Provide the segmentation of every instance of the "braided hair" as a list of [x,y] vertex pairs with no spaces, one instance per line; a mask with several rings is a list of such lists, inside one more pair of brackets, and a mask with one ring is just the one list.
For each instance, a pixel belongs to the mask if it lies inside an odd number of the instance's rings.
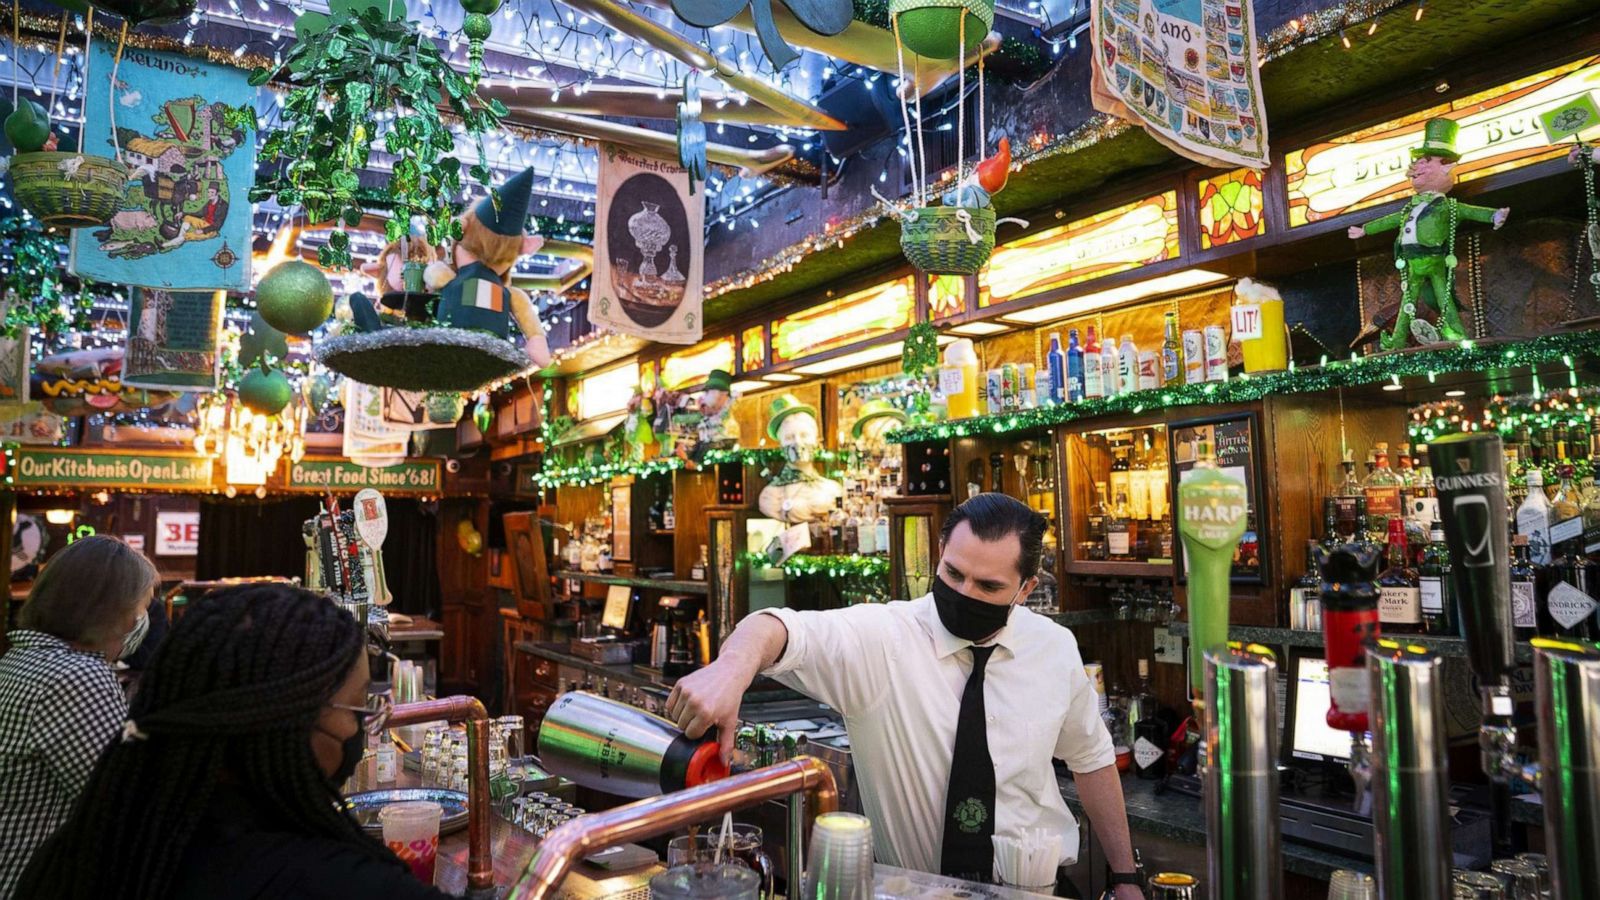
[[318,766],[309,739],[321,713],[365,651],[364,628],[323,596],[277,583],[222,589],[206,596],[178,621],[148,668],[132,704],[124,737],[105,749],[68,821],[34,856],[19,885],[17,897],[151,900],[168,896],[187,848],[222,779],[241,793],[270,829],[345,842],[389,864],[401,865],[381,843],[364,834]]

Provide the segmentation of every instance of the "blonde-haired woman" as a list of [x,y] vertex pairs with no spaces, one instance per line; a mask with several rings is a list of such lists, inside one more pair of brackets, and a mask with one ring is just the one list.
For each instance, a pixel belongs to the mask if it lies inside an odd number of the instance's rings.
[[156,568],[142,555],[115,537],[93,536],[75,542],[53,557],[40,573],[19,616],[18,629],[7,634],[11,647],[0,659],[0,900],[12,898],[16,882],[32,854],[69,814],[102,750],[121,729],[127,712],[126,699],[111,667],[114,661],[134,653],[149,627],[148,610],[160,582]]

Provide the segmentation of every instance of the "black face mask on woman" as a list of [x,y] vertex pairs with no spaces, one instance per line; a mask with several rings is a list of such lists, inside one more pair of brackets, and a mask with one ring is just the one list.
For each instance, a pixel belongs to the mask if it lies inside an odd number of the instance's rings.
[[970,641],[979,641],[992,635],[1005,626],[1016,598],[1004,605],[992,604],[965,595],[948,585],[941,574],[935,577],[932,592],[937,613],[943,626],[955,637]]
[[360,727],[354,734],[342,741],[340,762],[337,769],[328,779],[336,791],[355,773],[365,753],[367,745],[367,733],[365,727]]

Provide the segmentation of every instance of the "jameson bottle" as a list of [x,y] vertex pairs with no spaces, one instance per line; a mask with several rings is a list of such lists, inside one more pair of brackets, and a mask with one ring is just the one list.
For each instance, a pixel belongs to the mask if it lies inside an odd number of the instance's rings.
[[1388,522],[1388,567],[1378,575],[1380,621],[1385,633],[1415,632],[1421,629],[1420,582],[1417,572],[1411,568],[1403,521],[1392,517]]
[[1192,694],[1197,703],[1204,695],[1204,652],[1226,644],[1231,570],[1236,547],[1247,526],[1247,493],[1244,481],[1217,468],[1209,439],[1197,440],[1196,464],[1188,479],[1177,490],[1178,527],[1188,564],[1188,613],[1191,631],[1189,666]]
[[1537,634],[1538,586],[1541,572],[1530,561],[1527,538],[1523,535],[1516,535],[1511,539],[1513,556],[1510,571],[1511,607],[1512,622],[1516,640],[1527,641]]
[[1451,563],[1442,524],[1434,523],[1430,530],[1429,541],[1424,550],[1418,573],[1423,632],[1430,635],[1458,636],[1455,592],[1451,579]]

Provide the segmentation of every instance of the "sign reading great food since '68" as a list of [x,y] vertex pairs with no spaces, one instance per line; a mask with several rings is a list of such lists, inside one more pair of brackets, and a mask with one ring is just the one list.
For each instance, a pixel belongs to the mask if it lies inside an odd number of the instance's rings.
[[149,489],[208,489],[212,483],[213,462],[209,457],[131,453],[96,453],[37,448],[22,448],[16,451],[13,473],[15,486],[94,486]]
[[437,491],[440,487],[440,467],[438,461],[414,461],[383,468],[364,467],[343,459],[320,459],[308,458],[289,465],[287,490],[333,491],[357,491],[368,488],[391,492],[424,492]]

